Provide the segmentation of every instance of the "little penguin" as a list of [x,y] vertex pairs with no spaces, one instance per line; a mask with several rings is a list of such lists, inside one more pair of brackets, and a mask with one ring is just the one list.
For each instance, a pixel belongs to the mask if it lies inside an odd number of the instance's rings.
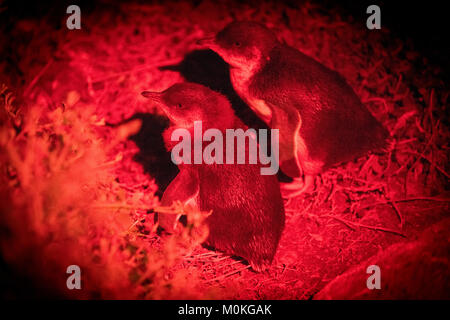
[[[202,211],[213,211],[206,221],[209,228],[209,234],[206,244],[220,251],[246,259],[254,270],[259,272],[268,268],[272,262],[285,224],[285,213],[279,185],[276,175],[260,175],[261,164],[220,164],[216,163],[208,164],[203,162],[199,164],[179,164],[180,171],[165,191],[161,201],[163,206],[169,206],[176,200],[192,205]],[[202,121],[203,130],[213,128],[225,134],[226,129],[246,128],[240,119],[236,117],[229,101],[221,94],[201,85],[187,82],[175,84],[162,92],[143,91],[142,95],[150,99],[165,112],[172,124],[163,135],[169,150],[171,142],[166,142],[172,131],[178,128],[187,129],[194,138],[194,121]],[[170,233],[176,222],[173,215],[158,214],[158,220],[160,226]]]
[[231,23],[213,37],[196,41],[201,45],[205,45],[217,53],[229,64],[231,81],[235,90],[254,112],[272,128],[279,129],[280,167],[285,174],[293,178],[295,182],[285,189],[294,189],[300,187],[291,197],[307,191],[314,183],[314,177],[329,167],[361,156],[370,151],[384,151],[390,134],[374,117],[361,102],[357,95],[341,76],[298,50],[280,42],[272,31],[259,23],[238,21]]

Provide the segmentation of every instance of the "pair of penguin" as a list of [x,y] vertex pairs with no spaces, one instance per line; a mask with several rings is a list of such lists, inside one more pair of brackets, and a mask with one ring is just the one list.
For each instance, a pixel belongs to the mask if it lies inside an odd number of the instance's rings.
[[[292,196],[305,192],[313,185],[314,177],[330,166],[359,157],[372,150],[382,150],[386,147],[389,133],[362,104],[352,89],[340,75],[293,48],[279,42],[274,33],[261,24],[250,22],[233,22],[213,37],[199,40],[198,44],[205,45],[220,55],[230,67],[230,76],[234,89],[256,114],[272,128],[279,130],[279,143],[280,167],[283,172],[294,179]],[[176,200],[192,204],[202,211],[214,211],[207,219],[210,232],[206,243],[223,252],[241,257],[247,260],[255,271],[264,271],[272,262],[284,227],[285,213],[277,177],[260,175],[260,165],[248,164],[210,164],[192,165],[182,164],[179,173],[166,190],[162,198],[162,205],[170,205]],[[163,109],[171,121],[172,126],[168,129],[181,128],[192,130],[194,121],[202,121],[204,130],[215,127],[225,133],[225,129],[247,128],[234,114],[229,101],[222,95],[198,84],[188,83],[178,83],[160,93],[144,91],[142,96],[149,98]],[[159,215],[159,225],[170,232],[174,225],[173,216]]]

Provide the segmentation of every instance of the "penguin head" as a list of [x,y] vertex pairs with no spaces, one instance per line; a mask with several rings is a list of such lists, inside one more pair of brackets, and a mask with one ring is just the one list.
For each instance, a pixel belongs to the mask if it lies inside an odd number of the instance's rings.
[[274,33],[263,25],[253,22],[237,21],[228,25],[214,37],[200,40],[197,43],[201,45],[206,45],[211,49],[218,53],[231,67],[247,69],[249,65],[255,66],[267,59],[272,48],[276,46],[278,41]]
[[204,86],[193,83],[178,83],[161,92],[154,92],[146,91],[142,92],[143,96],[150,99],[158,105],[163,110],[174,125],[181,128],[189,128],[193,127],[195,121],[202,121],[203,128],[220,128],[223,126],[231,126],[234,118],[234,114],[230,104],[224,96]]

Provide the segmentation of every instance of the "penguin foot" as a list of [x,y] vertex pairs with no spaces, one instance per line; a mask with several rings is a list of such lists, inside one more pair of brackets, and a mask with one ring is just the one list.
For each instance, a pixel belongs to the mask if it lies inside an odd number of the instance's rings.
[[312,188],[314,184],[314,176],[312,175],[306,175],[305,174],[304,179],[298,178],[294,178],[294,181],[290,183],[283,183],[280,187],[283,193],[283,198],[287,199],[291,199],[311,190],[311,186]]
[[280,183],[280,189],[283,191],[293,191],[303,188],[304,184],[305,184],[303,179],[301,178],[294,178],[292,182],[286,183]]

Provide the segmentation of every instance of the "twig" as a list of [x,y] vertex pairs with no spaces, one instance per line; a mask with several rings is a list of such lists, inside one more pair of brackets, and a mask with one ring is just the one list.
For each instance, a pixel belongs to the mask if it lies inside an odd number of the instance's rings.
[[251,266],[249,265],[239,269],[235,270],[221,276],[205,281],[207,283],[208,283],[219,280],[226,278],[236,273],[238,273],[247,269],[251,268]]
[[405,221],[404,217],[401,213],[401,212],[395,202],[396,201],[391,201],[391,205],[396,213],[400,221],[400,227],[402,231],[405,223]]
[[405,221],[403,216],[400,210],[396,204],[395,200],[392,200],[386,195],[389,194],[388,190],[388,185],[385,186],[387,187],[383,190],[383,194],[386,200],[390,202],[388,203],[391,205],[400,221],[400,229],[403,230],[404,225]]
[[413,197],[415,198],[398,199],[392,200],[388,200],[368,205],[358,208],[358,212],[366,209],[369,208],[381,205],[385,205],[390,204],[393,202],[400,203],[404,202],[419,201],[427,201],[446,202],[450,202],[450,198],[445,198],[425,197]]
[[341,187],[341,189],[352,192],[359,193],[364,193],[377,191],[382,190],[384,186],[380,184],[370,187]]
[[403,140],[396,142],[396,144],[394,145],[399,146],[404,144],[408,144],[412,142],[415,142],[419,139],[415,138],[411,138]]
[[142,210],[146,211],[154,209],[152,208],[139,207],[130,205],[125,205],[118,203],[119,204],[110,203],[107,203],[103,204],[98,204],[92,205],[93,208],[102,209],[119,209],[138,210]]
[[188,256],[194,258],[208,256],[219,256],[223,255],[221,253],[213,252],[207,252],[199,254]]
[[431,133],[430,138],[429,138],[425,147],[421,153],[415,160],[411,166],[410,169],[415,167],[415,166],[420,159],[421,158],[423,158],[428,149],[431,145],[435,137],[435,133],[439,130],[437,130],[440,124],[440,120],[439,119],[436,123],[434,131],[432,128]]
[[321,217],[327,217],[332,218],[340,222],[341,222],[351,229],[355,231],[358,228],[365,228],[377,231],[381,231],[385,232],[390,233],[404,237],[406,237],[404,233],[403,232],[387,228],[375,226],[371,226],[357,223],[349,221],[339,217],[332,215],[325,215]]
[[450,179],[450,174],[445,171],[444,169],[439,166],[433,161],[428,158],[423,154],[420,154],[416,152],[410,151],[406,151],[406,152],[411,154],[416,155],[420,158],[422,158],[427,161],[431,164],[431,166],[435,168],[445,176]]
[[42,76],[49,67],[53,61],[53,59],[50,59],[48,62],[33,79],[24,91],[23,95],[26,96],[28,93],[34,86],[37,82]]

